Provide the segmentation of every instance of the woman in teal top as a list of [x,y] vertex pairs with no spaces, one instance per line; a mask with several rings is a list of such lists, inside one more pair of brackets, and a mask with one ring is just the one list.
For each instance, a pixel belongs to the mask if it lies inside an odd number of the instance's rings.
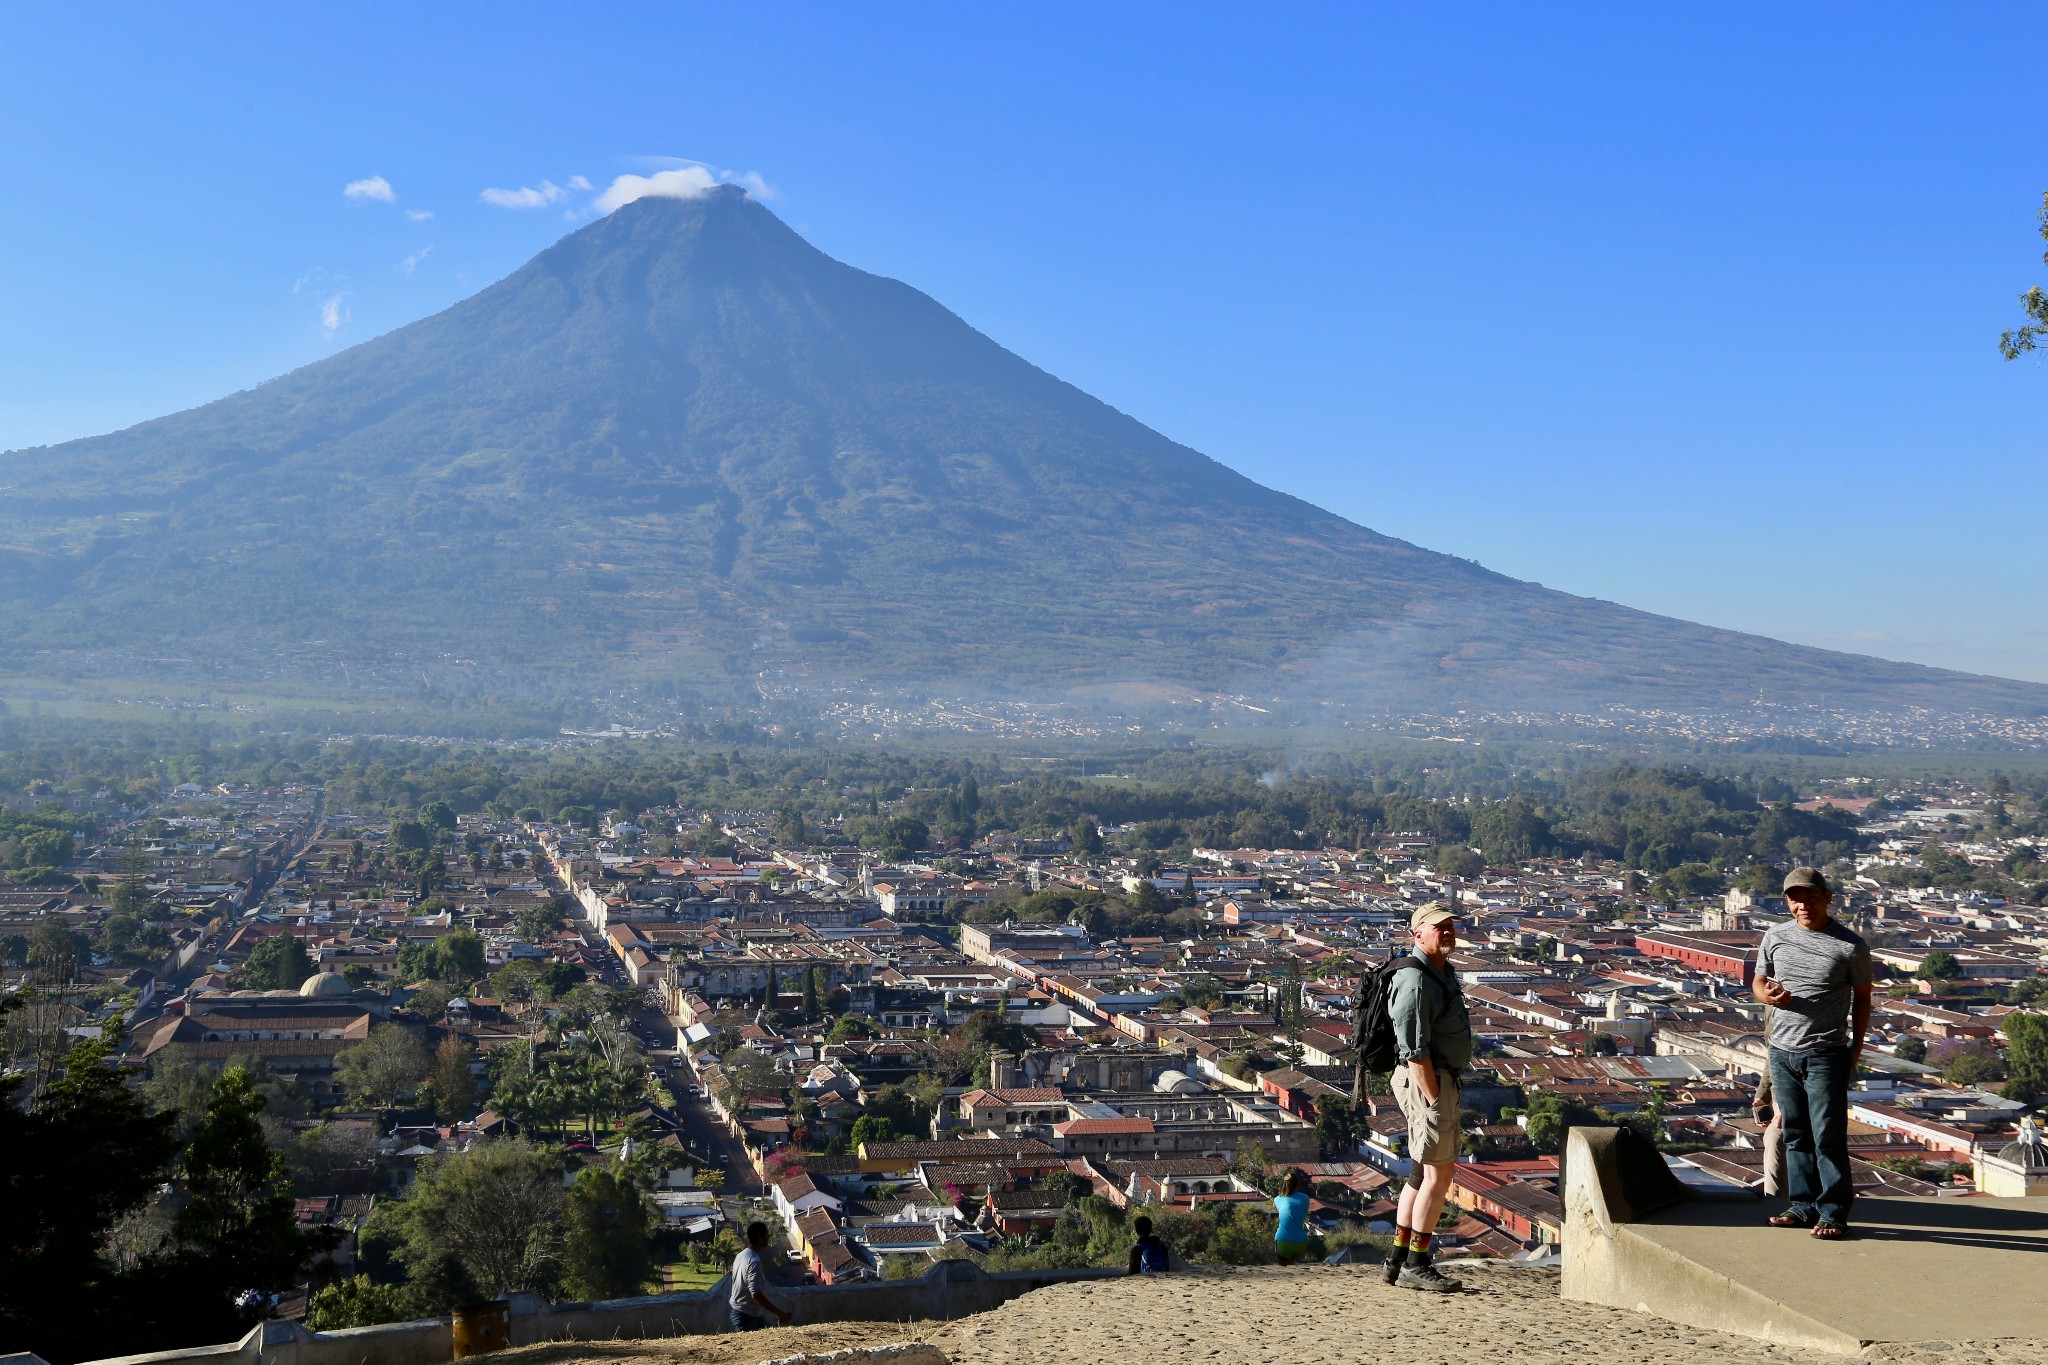
[[1308,1236],[1306,1222],[1310,1204],[1306,1177],[1298,1170],[1291,1170],[1284,1179],[1283,1192],[1273,1200],[1278,1219],[1275,1236],[1276,1258],[1284,1265],[1293,1265],[1307,1250]]

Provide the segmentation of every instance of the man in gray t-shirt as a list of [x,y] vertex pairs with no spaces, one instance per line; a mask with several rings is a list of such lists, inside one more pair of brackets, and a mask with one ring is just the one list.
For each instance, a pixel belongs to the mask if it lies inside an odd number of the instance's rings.
[[791,1314],[769,1298],[765,1292],[767,1285],[763,1256],[769,1245],[769,1232],[765,1223],[756,1221],[747,1226],[748,1246],[735,1257],[730,1272],[729,1315],[733,1331],[755,1330],[767,1325],[763,1314],[772,1315],[786,1326],[791,1321]]
[[1791,997],[1772,1011],[1769,1042],[1772,1047],[1793,1052],[1861,1046],[1862,1030],[1851,1026],[1858,987],[1869,988],[1873,980],[1871,956],[1867,942],[1839,921],[1824,917],[1823,927],[1808,929],[1796,919],[1777,924],[1764,934],[1756,974],[1785,988]]
[[1828,916],[1832,893],[1818,869],[1801,866],[1787,875],[1783,887],[1794,918],[1766,932],[1759,953],[1753,991],[1770,1008],[1769,1041],[1772,1090],[1785,1145],[1787,1210],[1769,1220],[1775,1227],[1809,1227],[1816,1238],[1835,1240],[1847,1236],[1847,1219],[1854,1192],[1847,1147],[1848,1086],[1860,1060],[1871,1011],[1873,977],[1869,947],[1859,935]]

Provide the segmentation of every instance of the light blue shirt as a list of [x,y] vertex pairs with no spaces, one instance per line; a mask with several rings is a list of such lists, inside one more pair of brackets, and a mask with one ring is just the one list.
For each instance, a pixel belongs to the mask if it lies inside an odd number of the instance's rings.
[[1310,1197],[1304,1193],[1278,1195],[1273,1201],[1278,1217],[1275,1241],[1293,1243],[1307,1242],[1306,1220],[1310,1205]]

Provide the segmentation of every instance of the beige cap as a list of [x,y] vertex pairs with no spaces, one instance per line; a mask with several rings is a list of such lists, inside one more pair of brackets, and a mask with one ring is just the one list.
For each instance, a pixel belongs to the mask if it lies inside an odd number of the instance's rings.
[[1457,917],[1455,908],[1449,901],[1437,900],[1419,907],[1412,913],[1410,922],[1411,932],[1418,932],[1433,924],[1449,921],[1455,921]]

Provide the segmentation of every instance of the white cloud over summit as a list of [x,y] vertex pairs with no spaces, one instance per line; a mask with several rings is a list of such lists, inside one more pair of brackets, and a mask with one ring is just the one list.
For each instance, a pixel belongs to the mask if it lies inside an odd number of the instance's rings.
[[642,198],[657,197],[692,199],[700,197],[722,184],[739,184],[756,198],[772,198],[773,192],[762,177],[753,172],[738,174],[728,171],[717,171],[701,163],[685,163],[674,168],[657,171],[650,175],[623,174],[617,177],[592,204],[600,213],[609,213],[626,204]]
[[572,220],[588,212],[607,214],[642,197],[694,199],[721,185],[736,184],[758,199],[774,198],[774,191],[759,174],[717,169],[703,163],[676,158],[639,158],[644,163],[663,167],[648,174],[620,174],[601,192],[583,175],[570,176],[564,185],[543,178],[537,186],[483,189],[480,196],[484,203],[505,209],[533,210],[561,203],[575,193],[592,193],[596,196],[580,207],[565,208],[564,215]]
[[352,200],[372,200],[387,204],[394,203],[397,197],[391,184],[382,176],[378,175],[352,181],[345,186],[343,192],[345,197]]

